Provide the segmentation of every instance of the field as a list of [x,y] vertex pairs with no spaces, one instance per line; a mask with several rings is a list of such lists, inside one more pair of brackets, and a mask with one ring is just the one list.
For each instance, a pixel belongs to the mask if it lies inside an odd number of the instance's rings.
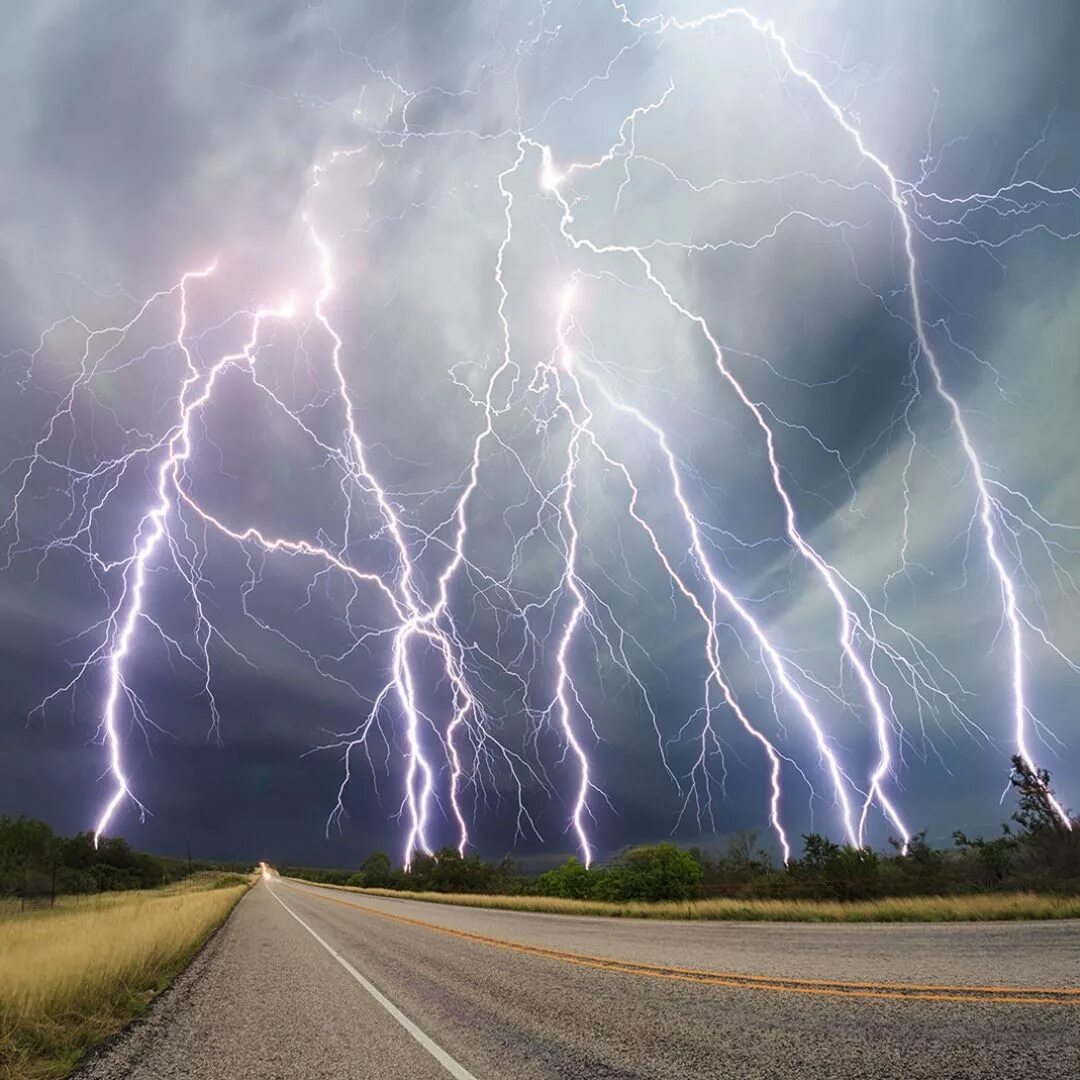
[[17,900],[0,906],[0,1080],[46,1080],[64,1075],[89,1048],[127,1023],[179,972],[247,890],[247,880],[236,875],[210,876],[166,889],[58,898],[56,907],[20,912]]
[[820,922],[942,922],[1080,918],[1080,897],[1026,892],[981,894],[960,896],[887,898],[849,902],[813,900],[728,899],[724,898],[674,902],[608,902],[547,897],[406,892],[382,889],[355,889],[345,886],[330,886],[373,895],[476,907],[561,914],[653,919]]

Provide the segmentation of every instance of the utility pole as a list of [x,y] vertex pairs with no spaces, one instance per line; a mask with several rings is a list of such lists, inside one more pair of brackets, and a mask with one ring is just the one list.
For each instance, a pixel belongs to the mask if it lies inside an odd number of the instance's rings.
[[188,877],[190,877],[192,873],[192,864],[191,855],[190,838],[188,838],[187,843],[187,861]]

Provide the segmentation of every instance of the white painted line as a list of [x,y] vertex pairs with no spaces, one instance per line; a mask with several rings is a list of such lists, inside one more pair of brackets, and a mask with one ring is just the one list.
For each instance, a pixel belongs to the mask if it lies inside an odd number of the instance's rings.
[[457,1080],[478,1080],[475,1076],[462,1066],[427,1035],[359,972],[306,922],[278,897],[275,891],[268,885],[269,892],[278,902],[353,978],[431,1055]]

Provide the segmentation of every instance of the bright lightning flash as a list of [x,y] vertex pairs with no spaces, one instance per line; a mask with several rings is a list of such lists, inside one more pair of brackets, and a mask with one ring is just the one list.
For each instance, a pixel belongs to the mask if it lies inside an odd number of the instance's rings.
[[[863,846],[875,810],[905,846],[913,834],[898,805],[897,786],[909,719],[943,711],[976,737],[988,737],[964,712],[965,689],[942,660],[851,578],[811,535],[784,457],[786,422],[739,377],[720,336],[661,256],[764,248],[793,224],[841,231],[849,222],[790,206],[755,239],[700,242],[656,236],[623,240],[583,225],[586,186],[614,175],[616,211],[644,165],[698,196],[725,182],[694,185],[661,160],[638,151],[639,129],[663,115],[682,91],[675,79],[651,100],[629,106],[608,150],[590,160],[560,162],[557,147],[520,119],[500,131],[414,128],[409,109],[434,87],[413,91],[364,58],[368,72],[391,101],[381,121],[362,105],[354,115],[367,140],[316,163],[300,214],[318,284],[311,294],[230,317],[248,329],[242,346],[205,363],[192,344],[190,294],[213,286],[215,266],[188,272],[171,288],[155,293],[123,324],[91,331],[73,317],[49,326],[29,360],[27,379],[47,341],[64,327],[85,333],[77,372],[28,456],[6,520],[6,561],[76,551],[110,602],[89,655],[42,708],[100,668],[105,682],[97,715],[111,789],[95,826],[95,840],[112,826],[125,802],[144,813],[123,752],[129,719],[146,728],[150,714],[134,688],[139,633],[153,632],[200,671],[215,733],[220,718],[211,683],[212,647],[247,657],[209,618],[203,567],[207,535],[241,550],[251,574],[241,589],[245,614],[260,630],[282,639],[327,679],[326,659],[248,609],[266,559],[289,559],[313,567],[314,583],[331,578],[351,591],[345,623],[352,643],[334,663],[386,641],[384,680],[361,710],[358,724],[317,744],[342,754],[343,777],[327,827],[342,820],[356,752],[371,758],[375,742],[401,754],[402,859],[435,851],[442,818],[462,854],[470,844],[470,821],[492,792],[511,791],[518,834],[537,833],[528,793],[564,796],[567,830],[586,865],[596,857],[595,820],[605,796],[595,671],[609,662],[650,719],[664,773],[697,823],[717,826],[717,760],[726,772],[727,726],[757,749],[768,779],[762,807],[786,860],[791,856],[786,785],[796,776],[816,800],[812,774],[824,775],[833,827],[848,844]],[[377,157],[371,187],[415,144],[437,138],[484,145],[502,213],[493,257],[491,307],[500,350],[477,391],[452,371],[453,385],[466,391],[479,419],[448,497],[450,510],[433,528],[421,526],[402,495],[382,480],[361,426],[359,372],[374,364],[339,329],[341,228],[325,202],[325,181],[335,170]],[[899,232],[903,289],[873,298],[911,330],[911,398],[901,422],[916,447],[910,418],[925,380],[946,412],[969,479],[974,508],[971,529],[993,578],[1009,655],[1009,724],[1014,751],[1034,770],[1033,733],[1042,733],[1030,701],[1026,649],[1036,642],[1077,672],[1034,614],[1019,548],[1024,533],[1052,552],[1044,532],[1068,527],[1045,519],[1027,498],[993,478],[938,354],[953,332],[930,315],[919,254],[923,244],[959,242],[993,252],[1032,231],[1054,232],[1038,220],[1039,210],[1080,195],[1019,179],[994,191],[947,198],[928,191],[930,151],[919,180],[905,180],[774,23],[736,7],[685,20],[662,15],[635,18],[616,1],[611,22],[631,37],[596,74],[546,106],[543,117],[609,79],[631,49],[739,26],[763,52],[784,84],[805,90],[811,110],[860,160],[859,184],[828,183],[854,199],[868,189]],[[599,286],[651,296],[709,357],[713,376],[748,425],[769,474],[761,495],[777,508],[784,530],[775,542],[828,599],[827,626],[849,684],[839,688],[799,659],[721,554],[699,479],[655,403],[635,404],[610,349],[588,331]],[[344,501],[343,531],[336,541],[321,523],[304,535],[278,535],[215,510],[197,493],[192,473],[208,408],[230,372],[239,372],[337,477]],[[605,595],[589,539],[588,480],[598,469],[609,479],[607,492],[676,602],[688,612],[704,675],[698,710],[672,734],[657,711],[644,670],[652,659]],[[159,362],[162,354],[183,361],[163,433],[125,429],[128,448],[84,466],[63,452],[102,379]],[[517,349],[512,276],[522,205],[543,205],[564,285],[534,361]],[[508,574],[484,568],[475,510],[493,456],[525,477],[535,521],[514,537]],[[263,374],[262,353],[283,334],[297,340],[297,365],[322,365],[319,407],[300,407]],[[195,618],[194,655],[151,617],[152,580],[164,568],[184,581]],[[120,558],[102,554],[98,525],[142,467],[152,478],[144,509]],[[64,528],[40,545],[24,538],[22,520],[41,485],[63,492],[70,506]],[[155,349],[122,359],[135,330],[174,304],[176,337]],[[537,543],[558,563],[550,586],[522,588],[516,578]],[[867,718],[874,749],[868,766],[846,750],[841,732],[852,714]],[[481,643],[469,631],[464,596],[499,612],[496,640]],[[799,763],[782,738],[781,712],[795,716],[818,760]],[[511,74],[555,36],[544,5],[536,35],[518,42]],[[754,664],[773,692],[765,710],[739,685],[738,664]],[[526,746],[517,749],[498,720],[508,701],[509,685],[527,729]],[[366,514],[390,555],[390,568],[373,563],[354,523]],[[513,444],[523,416],[544,449],[532,463]],[[350,613],[362,595],[377,625],[358,625]],[[562,750],[553,763],[541,759],[543,737],[557,737]],[[791,176],[738,181],[780,191]],[[1000,228],[993,239],[980,239],[975,223],[988,218]],[[693,747],[687,770],[673,763],[673,746]],[[904,471],[904,558],[912,497]],[[333,410],[335,432],[311,417]],[[1052,800],[1065,827],[1070,816]]]

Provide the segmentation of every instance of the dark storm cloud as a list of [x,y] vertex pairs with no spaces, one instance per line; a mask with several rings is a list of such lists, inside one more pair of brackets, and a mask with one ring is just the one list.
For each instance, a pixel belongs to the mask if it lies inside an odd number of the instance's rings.
[[[346,146],[360,151],[323,176],[312,217],[334,244],[339,289],[332,306],[374,466],[418,529],[445,519],[482,418],[460,384],[478,394],[502,347],[493,269],[505,222],[496,176],[513,162],[519,122],[554,147],[557,165],[605,152],[630,109],[675,88],[664,110],[638,120],[631,184],[618,167],[581,182],[579,228],[608,242],[752,243],[797,205],[830,224],[799,220],[758,245],[695,254],[658,250],[657,263],[716,331],[734,369],[781,423],[780,449],[805,527],[856,585],[874,591],[898,569],[910,332],[896,225],[868,170],[805,88],[777,77],[777,59],[742,25],[656,39],[624,26],[606,5],[510,6],[431,2],[394,5],[39,4],[8,24],[0,138],[9,153],[2,192],[0,350],[10,361],[0,383],[0,448],[11,458],[27,453],[78,357],[50,343],[29,386],[21,379],[40,330],[72,310],[95,326],[130,317],[131,304],[217,256],[222,270],[193,304],[201,327],[213,326],[236,309],[314,292],[319,271],[298,218],[315,162]],[[349,647],[342,585],[322,580],[306,604],[312,567],[267,561],[248,613],[303,640],[306,656],[245,619],[239,589],[251,573],[235,547],[208,542],[213,617],[258,673],[224,647],[214,657],[224,747],[205,737],[209,718],[198,678],[165,649],[146,648],[135,683],[165,734],[129,738],[135,779],[155,816],[121,828],[144,846],[176,851],[189,834],[204,852],[329,861],[399,841],[400,772],[379,775],[379,799],[362,764],[347,795],[343,838],[320,840],[341,774],[335,753],[300,757],[329,732],[352,729],[386,658]],[[918,4],[883,10],[856,3],[763,5],[860,120],[872,145],[917,179],[929,125],[941,162],[926,188],[948,196],[1007,184],[1018,163],[1049,186],[1072,184],[1080,164],[1072,137],[1080,93],[1068,56],[1080,37],[1074,5],[1062,1],[1028,19],[1020,5]],[[515,239],[504,259],[513,350],[524,372],[550,354],[553,299],[573,268],[620,277],[586,281],[585,325],[612,386],[664,422],[693,474],[698,515],[758,546],[746,549],[714,532],[717,557],[793,650],[838,671],[828,604],[775,538],[783,529],[758,433],[724,387],[703,339],[645,289],[633,260],[574,260],[558,241],[556,208],[537,191],[538,159],[507,180],[515,200]],[[974,415],[993,468],[1057,522],[1080,518],[1080,474],[1044,465],[1069,450],[1061,430],[1080,400],[1075,364],[1077,264],[1073,244],[1037,234],[991,253],[956,244],[920,243],[925,290],[946,370]],[[910,572],[890,581],[890,612],[948,656],[1000,746],[976,749],[946,716],[930,750],[912,716],[905,782],[914,825],[984,827],[993,820],[1007,738],[987,669],[998,609],[982,564],[964,562],[971,497],[942,411],[925,399],[910,419],[921,446],[908,468],[918,498],[911,528]],[[6,701],[1,810],[40,812],[70,829],[87,823],[101,795],[93,685],[27,728],[26,712],[68,677],[105,602],[71,552],[21,557],[0,579]],[[214,511],[295,533],[340,533],[346,510],[335,480],[251,382],[237,374],[205,417],[206,445],[191,477]],[[595,461],[581,478],[594,587],[650,655],[636,658],[669,736],[702,704],[702,636],[625,518],[626,492]],[[634,688],[584,646],[582,695],[598,721],[597,774],[615,809],[596,804],[603,848],[667,834],[682,802],[659,766],[657,739]],[[479,569],[499,578],[511,572],[512,536],[538,521],[520,468],[487,454],[469,554]],[[763,824],[762,761],[754,747],[732,730],[726,750],[727,799],[715,805],[721,831]],[[311,424],[329,434],[341,420],[285,344],[265,361],[267,384],[309,406]],[[506,436],[546,481],[557,475],[561,434],[525,412]],[[1060,663],[1033,650],[1039,709],[1065,741],[1076,737]],[[651,479],[643,502],[673,530],[656,456],[639,433],[604,417],[629,462]],[[501,776],[474,835],[496,853],[513,844],[512,788]],[[723,647],[757,719],[775,728],[765,676],[730,634]],[[167,405],[168,385],[137,370],[114,385],[117,409]],[[548,547],[529,545],[514,573],[522,591],[541,596],[558,576]],[[565,846],[566,800],[529,785],[538,822],[553,846]],[[1074,613],[1047,587],[1046,618],[1064,649],[1080,644]],[[868,761],[866,718],[838,709],[834,724],[845,749]],[[512,688],[492,676],[498,722],[509,739],[525,734]],[[388,567],[387,541],[369,509],[356,526],[366,561]],[[468,635],[488,645],[500,624],[460,589]],[[180,635],[190,612],[162,582],[153,611]],[[572,782],[555,733],[540,738],[555,787]],[[243,340],[231,326],[198,343],[202,360]],[[809,793],[790,776],[792,820],[809,824]],[[420,559],[429,584],[446,551],[433,544]],[[365,597],[359,622],[384,626],[387,612]],[[756,188],[748,180],[797,172],[817,175]],[[168,341],[176,326],[162,310],[155,340]],[[825,799],[813,805],[815,825],[832,825]],[[18,470],[0,482],[6,515]],[[693,747],[667,747],[683,772]],[[109,543],[121,545],[131,522],[122,516]],[[788,716],[792,755],[806,747]],[[1042,586],[1052,586],[1053,567],[1037,563]],[[63,788],[34,780],[64,774]]]

